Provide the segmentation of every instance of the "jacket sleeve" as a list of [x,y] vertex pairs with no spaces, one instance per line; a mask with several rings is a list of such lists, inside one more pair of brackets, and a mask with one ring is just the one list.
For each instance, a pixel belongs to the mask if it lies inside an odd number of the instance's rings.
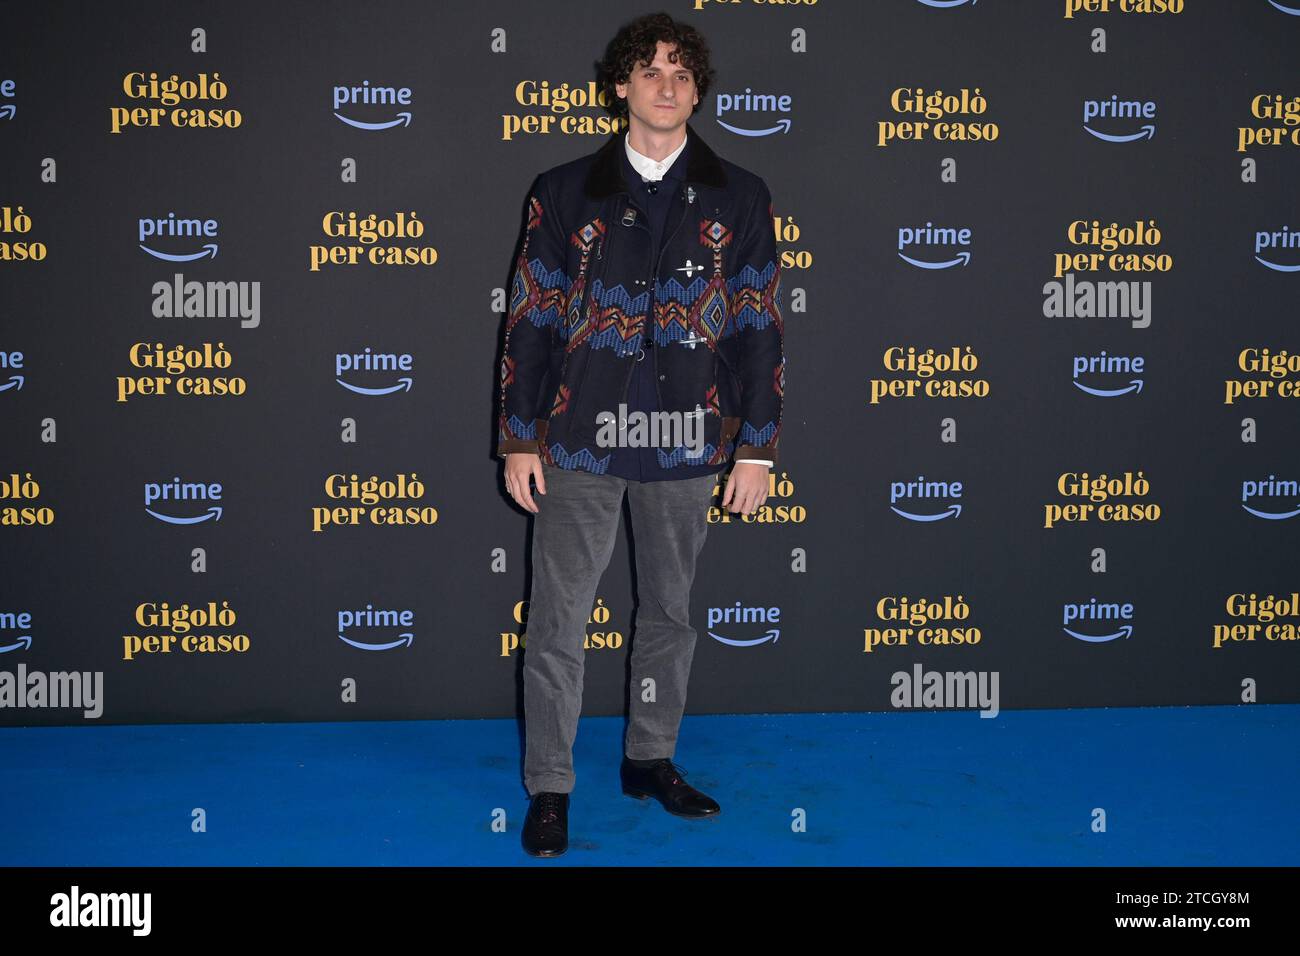
[[549,396],[541,394],[548,372],[552,341],[557,331],[571,283],[566,271],[567,243],[545,172],[537,177],[530,192],[522,249],[513,269],[502,358],[499,369],[500,399],[496,455],[502,458],[513,452],[540,453],[538,422],[547,417]]
[[751,459],[768,461],[774,468],[778,460],[777,448],[782,419],[784,384],[783,317],[781,311],[781,266],[776,246],[771,194],[765,182],[760,180],[743,232],[735,261],[737,269],[732,280],[732,316],[739,344],[738,376],[741,389],[741,418],[733,460]]

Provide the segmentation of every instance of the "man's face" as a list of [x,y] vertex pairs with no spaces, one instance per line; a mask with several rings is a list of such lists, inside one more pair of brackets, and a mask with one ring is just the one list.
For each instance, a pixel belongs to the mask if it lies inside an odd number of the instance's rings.
[[626,100],[630,115],[655,130],[667,133],[678,128],[690,118],[694,106],[699,100],[693,73],[688,69],[670,60],[669,57],[677,48],[659,40],[653,61],[649,65],[641,64],[631,72],[627,83],[616,84],[616,93]]

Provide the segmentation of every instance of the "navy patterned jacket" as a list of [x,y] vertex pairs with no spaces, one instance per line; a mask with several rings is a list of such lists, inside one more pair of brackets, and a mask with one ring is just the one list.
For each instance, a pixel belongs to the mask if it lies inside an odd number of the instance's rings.
[[[552,466],[604,474],[613,449],[598,444],[599,416],[617,412],[627,393],[645,323],[652,322],[654,371],[663,410],[704,415],[705,456],[687,458],[688,448],[659,449],[661,463],[668,468],[751,458],[776,462],[785,386],[779,261],[769,189],[760,177],[715,155],[688,123],[687,167],[666,222],[662,253],[653,256],[647,215],[630,193],[623,171],[622,132],[593,153],[540,173],[530,193],[522,248],[514,266],[500,374],[497,456],[530,451]],[[656,283],[654,316],[649,316],[650,282]]]

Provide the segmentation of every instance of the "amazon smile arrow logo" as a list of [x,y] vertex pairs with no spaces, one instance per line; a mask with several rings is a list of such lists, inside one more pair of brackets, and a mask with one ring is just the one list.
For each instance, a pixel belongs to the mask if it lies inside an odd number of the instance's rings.
[[210,258],[215,259],[219,246],[213,242],[203,247],[203,251],[189,254],[169,254],[154,250],[143,244],[139,246],[142,250],[159,259],[175,262],[188,262],[203,258]]
[[720,642],[732,646],[754,646],[768,642],[775,643],[779,639],[780,629],[769,629],[764,636],[755,639],[743,640],[726,638],[714,633],[710,630],[707,632],[711,637]]
[[1081,390],[1089,394],[1101,397],[1112,397],[1130,393],[1139,394],[1143,387],[1143,380],[1131,380],[1130,384],[1122,388],[1108,389],[1102,389],[1088,386],[1081,383],[1076,380],[1071,383]]
[[1300,507],[1287,512],[1275,513],[1261,511],[1250,507],[1243,503],[1242,508],[1254,516],[1270,520],[1282,520],[1294,517],[1300,513]]
[[1130,636],[1134,629],[1132,625],[1124,625],[1117,631],[1110,634],[1097,636],[1084,634],[1074,631],[1069,628],[1062,628],[1066,633],[1075,638],[1082,641],[1092,643],[1100,643],[1109,642],[1122,637],[1126,639]]
[[1271,262],[1255,254],[1256,261],[1265,266],[1276,271],[1288,273],[1300,272],[1300,264],[1286,265]]
[[1095,137],[1104,141],[1117,143],[1130,142],[1145,138],[1150,139],[1154,138],[1155,126],[1149,124],[1142,127],[1139,132],[1130,134],[1105,134],[1093,129],[1084,123],[1084,129]]
[[788,133],[792,126],[792,121],[788,119],[781,119],[773,126],[765,129],[755,130],[748,130],[728,124],[719,119],[717,123],[725,129],[742,136],[755,137],[771,135],[779,132]]
[[925,269],[945,269],[959,265],[964,266],[968,264],[971,258],[971,252],[961,252],[953,259],[942,262],[934,263],[916,259],[899,252],[899,257],[910,264]]
[[32,643],[32,637],[28,635],[18,636],[15,643],[0,647],[0,653],[6,653],[20,648],[30,650]]
[[408,647],[413,646],[413,632],[406,632],[399,635],[398,640],[383,644],[374,644],[357,641],[348,638],[342,634],[338,635],[339,639],[356,648],[368,651],[382,651],[392,649],[404,645]]
[[220,506],[212,506],[205,514],[189,517],[179,517],[162,514],[145,507],[146,513],[160,520],[168,523],[184,525],[194,524],[209,520],[220,520],[223,510]]
[[413,115],[409,112],[398,113],[396,119],[384,122],[370,123],[351,119],[335,111],[334,116],[343,122],[355,128],[367,130],[381,130],[403,125],[408,126],[412,123]]
[[954,503],[943,512],[928,515],[906,512],[892,505],[889,508],[897,514],[910,520],[926,522],[930,522],[945,519],[951,517],[956,517],[960,515],[962,507],[959,503]]
[[413,384],[413,378],[405,377],[393,386],[371,388],[353,385],[336,377],[336,382],[342,386],[356,393],[364,395],[381,395],[390,394],[404,389],[409,392]]

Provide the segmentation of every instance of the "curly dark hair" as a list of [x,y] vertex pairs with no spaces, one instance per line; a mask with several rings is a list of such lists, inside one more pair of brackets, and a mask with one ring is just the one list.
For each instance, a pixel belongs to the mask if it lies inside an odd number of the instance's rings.
[[627,101],[618,96],[614,85],[628,82],[631,74],[639,65],[652,62],[660,40],[676,48],[670,59],[689,69],[693,74],[700,102],[693,108],[693,114],[701,109],[710,86],[716,75],[710,63],[710,49],[703,35],[693,25],[675,20],[666,12],[642,15],[621,27],[606,49],[604,58],[596,63],[600,84],[611,103],[611,112],[617,117],[628,117]]

